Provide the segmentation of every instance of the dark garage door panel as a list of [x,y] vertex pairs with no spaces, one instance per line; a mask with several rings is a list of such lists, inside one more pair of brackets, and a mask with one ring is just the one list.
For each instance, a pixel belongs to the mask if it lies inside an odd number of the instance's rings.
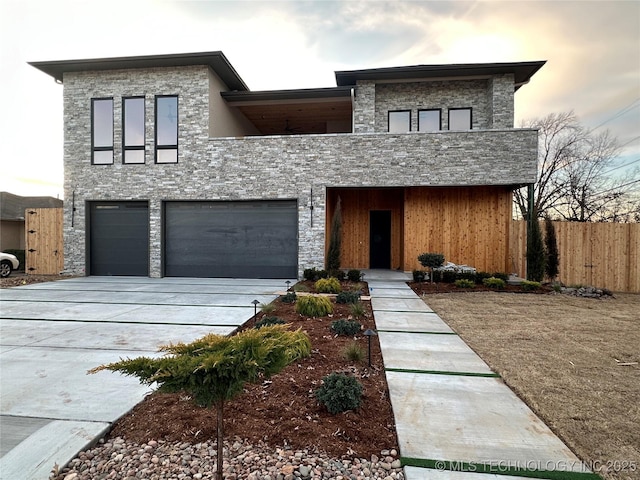
[[298,225],[296,201],[260,201],[230,202],[166,202],[165,207],[165,276],[261,278],[297,278],[297,233]]
[[92,202],[90,206],[90,275],[116,275],[149,276],[149,225],[148,206],[147,202]]

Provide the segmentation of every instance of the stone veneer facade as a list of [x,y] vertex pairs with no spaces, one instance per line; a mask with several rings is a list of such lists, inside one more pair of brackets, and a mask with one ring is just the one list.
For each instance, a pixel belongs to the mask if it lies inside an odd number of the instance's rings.
[[[65,199],[75,198],[75,212],[70,201],[65,202],[65,272],[83,274],[86,263],[87,226],[85,222],[87,202],[111,200],[144,200],[149,202],[150,228],[150,276],[159,277],[162,271],[162,202],[169,200],[240,200],[297,199],[299,228],[298,269],[324,265],[325,237],[325,192],[328,187],[472,186],[491,185],[516,185],[533,183],[536,178],[537,134],[535,130],[513,128],[513,75],[500,75],[487,80],[472,80],[376,84],[372,81],[360,81],[355,89],[353,134],[344,134],[210,138],[210,96],[217,93],[209,87],[212,71],[205,66],[64,73]],[[154,96],[174,94],[179,96],[179,159],[177,164],[155,164],[154,159]],[[146,97],[146,164],[122,165],[122,96],[142,96]],[[91,165],[91,98],[114,97],[114,163],[110,165]],[[443,132],[432,133],[386,134],[387,110],[411,108],[414,123],[419,108],[443,108]],[[446,108],[473,106],[473,130],[461,132],[446,131]],[[312,188],[314,210],[310,209]]]

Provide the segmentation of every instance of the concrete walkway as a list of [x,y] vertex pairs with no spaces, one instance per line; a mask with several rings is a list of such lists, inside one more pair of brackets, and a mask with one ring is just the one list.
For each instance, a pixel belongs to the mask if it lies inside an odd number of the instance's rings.
[[155,355],[158,345],[179,341],[188,342],[209,333],[228,334],[254,314],[253,299],[266,304],[276,297],[275,292],[285,290],[285,280],[197,279],[191,278],[86,277],[0,290],[0,480],[47,480],[54,464],[63,466],[81,450],[103,435],[113,422],[133,408],[151,390],[134,379],[109,372],[86,375],[88,369],[126,357]]
[[400,451],[407,480],[474,480],[539,478],[544,479],[578,479],[597,478],[503,382],[405,283],[410,277],[403,273],[384,271],[366,271],[365,278],[369,284],[399,440]]

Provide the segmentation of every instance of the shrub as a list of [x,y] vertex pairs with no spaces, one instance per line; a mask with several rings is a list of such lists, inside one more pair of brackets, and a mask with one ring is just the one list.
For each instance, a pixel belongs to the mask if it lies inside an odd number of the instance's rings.
[[537,290],[541,288],[541,283],[539,282],[528,281],[524,280],[521,284],[522,289],[526,291],[533,291]]
[[269,314],[274,312],[276,308],[275,304],[271,303],[267,303],[269,304],[261,304],[261,305],[260,309],[262,313]]
[[257,329],[268,326],[279,324],[285,324],[286,322],[282,319],[279,318],[275,316],[267,316],[255,323],[254,328]]
[[303,271],[303,278],[306,280],[310,281],[314,281],[318,279],[318,272],[316,268],[308,268]]
[[337,414],[345,411],[354,409],[360,406],[363,391],[362,384],[355,378],[344,374],[334,372],[323,378],[323,385],[314,393],[319,402],[324,405],[331,414]]
[[347,272],[347,279],[352,282],[359,282],[361,277],[361,271],[356,269],[352,269]]
[[413,270],[412,273],[413,277],[413,281],[418,283],[420,282],[424,282],[426,277],[426,272],[422,270]]
[[471,288],[475,287],[475,282],[467,279],[460,279],[455,281],[455,286],[459,288]]
[[280,296],[280,300],[284,303],[288,303],[288,304],[296,302],[297,296],[294,290],[290,292],[288,292],[284,295]]
[[353,336],[360,332],[362,327],[359,322],[343,319],[332,321],[331,326],[331,330],[335,333],[339,335],[348,336]]
[[327,254],[326,265],[327,270],[332,271],[340,269],[341,255],[341,234],[342,226],[341,203],[340,197],[338,197],[332,219],[329,243]]
[[328,273],[328,277],[337,279],[340,281],[344,280],[346,276],[345,272],[339,269],[335,269],[327,272]]
[[350,311],[353,317],[358,318],[363,317],[365,314],[365,310],[364,306],[362,302],[358,302],[350,305]]
[[476,273],[474,272],[469,271],[467,272],[458,272],[456,276],[456,279],[461,280],[469,280],[475,283],[476,281]]
[[546,265],[546,255],[543,242],[542,235],[538,219],[538,212],[534,209],[531,220],[528,224],[529,231],[527,237],[527,251],[526,255],[527,261],[527,280],[536,281],[541,281],[544,277]]
[[429,268],[430,275],[432,284],[434,280],[433,275],[433,269],[442,266],[444,262],[444,255],[440,253],[423,253],[418,256],[418,260],[423,267]]
[[332,277],[330,278],[317,280],[314,285],[317,292],[322,293],[337,293],[341,291],[341,287],[338,279]]
[[503,279],[494,277],[490,277],[483,280],[483,284],[490,288],[495,289],[504,289],[506,284],[506,283]]
[[358,291],[343,291],[338,294],[336,298],[336,303],[341,304],[351,304],[359,302],[361,293]]
[[330,277],[329,276],[329,274],[327,270],[321,269],[323,270],[317,270],[316,275],[316,279],[321,279]]
[[365,353],[364,349],[355,341],[353,341],[346,346],[342,352],[345,359],[354,362],[360,362],[364,359]]
[[306,285],[302,283],[300,283],[295,285],[291,288],[295,291],[293,292],[307,292],[309,291],[309,287]]
[[455,271],[449,270],[445,270],[443,271],[437,271],[440,275],[440,281],[443,283],[453,283],[455,282],[457,278],[457,274]]
[[333,307],[330,300],[326,297],[310,296],[305,296],[298,299],[296,303],[296,312],[302,315],[312,317],[323,317],[333,312]]
[[492,276],[492,274],[488,272],[480,271],[482,272],[476,272],[476,278],[475,280],[477,284],[483,284],[485,279],[493,277]]
[[545,219],[545,241],[546,263],[545,273],[552,282],[558,276],[559,270],[559,254],[555,226],[548,215]]
[[505,282],[507,282],[509,278],[509,275],[506,273],[498,272],[494,272],[491,276],[494,278],[502,279]]

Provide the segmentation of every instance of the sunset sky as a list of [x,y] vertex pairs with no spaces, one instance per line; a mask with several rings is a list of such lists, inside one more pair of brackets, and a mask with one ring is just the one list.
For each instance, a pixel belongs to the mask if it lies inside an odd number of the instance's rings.
[[0,79],[6,102],[0,118],[2,132],[0,190],[22,195],[49,195],[63,197],[62,85],[26,63],[36,61],[213,51],[222,50],[251,90],[323,87],[335,86],[334,71],[402,65],[547,60],[547,64],[516,95],[516,126],[524,119],[573,109],[584,124],[598,132],[608,128],[624,147],[617,165],[640,166],[640,1],[482,1],[478,2],[454,1],[273,1],[29,0],[0,0]]

